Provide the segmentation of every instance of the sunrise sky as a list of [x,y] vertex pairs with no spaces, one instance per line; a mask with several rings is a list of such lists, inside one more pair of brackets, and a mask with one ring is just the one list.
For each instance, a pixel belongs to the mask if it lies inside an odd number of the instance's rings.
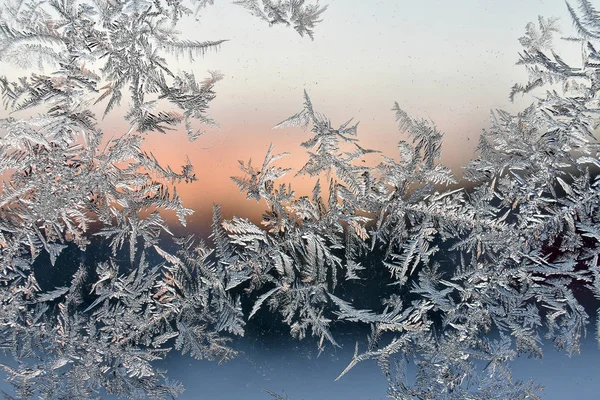
[[[279,166],[300,168],[307,158],[299,144],[311,134],[298,129],[271,130],[274,125],[301,110],[303,102],[303,90],[307,89],[316,110],[328,116],[336,127],[350,118],[360,121],[358,136],[363,147],[382,150],[387,156],[396,156],[396,143],[404,137],[398,133],[391,109],[395,101],[412,116],[433,120],[444,134],[443,162],[460,174],[460,167],[471,159],[481,130],[488,127],[490,110],[500,108],[515,112],[532,103],[533,97],[526,97],[510,105],[508,98],[511,85],[527,80],[525,69],[515,65],[521,47],[517,39],[524,34],[526,22],[537,21],[537,15],[561,17],[559,23],[566,37],[573,29],[563,0],[465,0],[455,1],[433,0],[424,1],[392,0],[321,0],[329,6],[315,32],[315,41],[301,37],[293,29],[278,25],[271,27],[230,1],[220,0],[201,11],[199,21],[191,19],[179,25],[183,38],[202,41],[228,39],[220,48],[192,61],[168,59],[172,68],[194,72],[198,78],[207,77],[207,70],[218,70],[226,77],[216,85],[217,98],[210,104],[209,115],[220,124],[220,129],[208,129],[205,135],[191,144],[183,131],[175,131],[166,136],[159,133],[150,134],[145,147],[161,161],[178,169],[187,155],[195,166],[198,182],[177,188],[185,204],[197,212],[189,218],[192,226],[207,226],[213,203],[223,205],[224,214],[257,218],[265,206],[246,200],[228,177],[238,174],[237,161],[252,158],[255,163],[261,164],[270,143],[274,143],[277,152],[292,152],[291,156],[280,160]],[[127,124],[122,118],[124,111],[118,110],[99,124],[108,135],[117,135],[127,130]],[[306,190],[315,181],[304,179],[298,183],[298,191]],[[577,45],[565,45],[573,54],[577,54]],[[12,75],[13,66],[2,66]]]

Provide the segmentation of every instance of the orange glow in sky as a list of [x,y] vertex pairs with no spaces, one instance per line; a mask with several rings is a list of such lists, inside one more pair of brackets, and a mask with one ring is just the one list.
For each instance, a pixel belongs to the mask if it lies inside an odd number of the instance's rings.
[[[352,118],[360,123],[357,134],[362,147],[380,150],[387,156],[396,157],[396,142],[408,139],[398,132],[391,109],[395,101],[412,116],[431,119],[445,135],[441,161],[460,175],[460,170],[473,156],[481,130],[488,127],[490,109],[501,108],[515,113],[533,101],[532,96],[509,103],[508,96],[512,84],[526,81],[526,70],[515,65],[521,47],[518,41],[529,21],[535,21],[538,15],[563,17],[559,23],[567,37],[571,26],[563,1],[555,0],[507,1],[486,1],[468,0],[457,2],[438,0],[423,2],[396,0],[361,1],[323,0],[329,6],[315,32],[315,41],[300,37],[294,30],[281,26],[270,27],[231,2],[221,2],[202,10],[198,22],[191,18],[178,27],[184,39],[201,40],[229,39],[219,48],[193,60],[167,58],[170,68],[193,72],[199,80],[208,76],[208,70],[219,70],[225,78],[214,86],[218,97],[210,103],[209,115],[220,125],[219,129],[207,128],[206,133],[191,143],[181,128],[168,134],[150,133],[143,148],[178,172],[187,155],[196,169],[197,182],[179,185],[178,191],[186,206],[197,211],[190,219],[190,226],[208,226],[213,204],[222,204],[225,216],[237,215],[257,220],[265,206],[245,199],[229,177],[238,174],[238,159],[261,164],[271,142],[277,153],[290,152],[290,156],[277,161],[279,166],[299,169],[308,158],[299,144],[309,138],[310,132],[294,128],[272,130],[273,126],[302,109],[304,89],[308,91],[316,110],[330,118],[335,127]],[[101,121],[102,108],[96,107],[100,127],[108,136],[122,134],[129,129],[122,110],[117,110]],[[293,180],[297,193],[308,193],[314,185],[315,179]],[[17,71],[14,66],[0,65],[9,77],[29,75],[29,71]],[[6,111],[0,111],[0,117],[7,117]]]

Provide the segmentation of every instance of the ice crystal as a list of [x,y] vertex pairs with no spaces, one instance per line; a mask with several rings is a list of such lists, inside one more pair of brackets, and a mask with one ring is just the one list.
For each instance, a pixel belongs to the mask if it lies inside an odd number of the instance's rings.
[[[520,352],[541,358],[544,338],[570,354],[577,353],[590,318],[574,294],[577,287],[600,298],[598,146],[593,132],[597,128],[600,15],[588,0],[567,7],[577,31],[583,49],[581,67],[569,66],[552,48],[556,22],[539,17],[539,29],[528,23],[519,64],[526,66],[531,80],[513,87],[510,96],[561,82],[563,93],[551,90],[516,116],[500,110],[491,113],[491,128],[481,135],[477,157],[464,170],[471,187],[455,189],[453,173],[440,163],[443,136],[432,122],[411,117],[396,103],[391,110],[405,139],[398,143],[398,157],[381,156],[381,162],[372,168],[361,162],[366,154],[377,153],[358,144],[358,125],[349,120],[336,128],[326,116],[316,111],[305,91],[303,110],[275,126],[311,128],[311,137],[302,144],[309,157],[298,173],[315,179],[311,195],[297,195],[283,179],[290,169],[276,165],[286,160],[271,145],[260,167],[240,161],[242,175],[232,179],[249,200],[264,200],[267,206],[260,226],[240,216],[224,219],[218,206],[214,206],[211,243],[192,237],[163,240],[171,231],[159,211],[174,210],[183,225],[192,210],[184,208],[175,186],[198,179],[188,159],[178,173],[141,149],[146,132],[164,132],[182,123],[192,141],[202,133],[194,125],[215,123],[205,114],[221,75],[214,71],[201,83],[190,73],[173,74],[163,54],[196,56],[225,42],[182,40],[174,28],[180,19],[194,12],[180,1],[94,1],[7,2],[1,7],[0,58],[29,67],[52,66],[52,74],[32,73],[16,81],[0,78],[4,106],[16,114],[1,121],[0,170],[5,177],[0,196],[0,347],[16,358],[15,366],[3,365],[17,398],[98,398],[100,391],[129,398],[175,398],[183,389],[152,365],[173,348],[198,359],[226,360],[236,355],[228,343],[232,335],[244,336],[247,321],[267,312],[277,316],[297,339],[314,336],[320,349],[338,344],[330,327],[339,322],[370,325],[371,334],[363,352],[360,344],[340,379],[361,361],[375,359],[389,380],[388,397],[395,399],[498,399],[537,398],[539,389],[533,382],[513,381],[509,364]],[[310,37],[325,7],[299,0],[235,1],[269,24],[285,24]],[[128,132],[106,141],[88,104],[102,103],[107,114],[127,100]],[[386,273],[385,286],[368,310],[348,296],[348,287],[380,275]],[[100,239],[110,255],[93,265],[68,265],[65,253],[85,250]],[[44,287],[37,282],[34,263],[45,256],[53,267],[71,273],[71,279]],[[407,361],[418,367],[414,381],[407,378]],[[214,1],[192,1],[197,12]],[[38,116],[18,118],[22,110],[37,110]]]

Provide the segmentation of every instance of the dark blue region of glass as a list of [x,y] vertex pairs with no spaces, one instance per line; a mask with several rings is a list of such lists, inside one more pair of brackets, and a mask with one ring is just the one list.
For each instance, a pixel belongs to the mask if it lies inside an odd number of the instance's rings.
[[[354,343],[349,340],[340,340],[344,347],[335,351],[330,349],[317,357],[316,343],[311,341],[291,343],[283,337],[280,342],[262,343],[240,343],[239,350],[244,352],[235,359],[220,365],[214,362],[196,361],[188,357],[174,354],[160,364],[169,370],[168,377],[182,382],[187,390],[178,399],[185,400],[199,399],[248,400],[273,400],[263,389],[270,390],[281,395],[287,394],[290,400],[334,399],[357,400],[386,399],[387,381],[375,362],[369,361],[358,364],[336,383],[335,379],[351,360],[354,350]],[[544,343],[544,359],[536,359],[520,356],[512,363],[514,379],[526,381],[530,379],[543,386],[542,399],[548,400],[581,399],[594,399],[600,391],[600,353],[593,337],[589,337],[582,343],[581,354],[568,357],[565,352],[558,351],[549,343]],[[414,377],[415,371],[414,364],[409,364],[408,377]]]
[[[364,335],[337,332],[336,337],[342,348],[329,347],[319,356],[316,340],[309,337],[301,341],[294,340],[281,331],[264,336],[254,335],[250,332],[248,336],[236,340],[232,344],[239,353],[235,359],[220,364],[206,360],[199,361],[174,351],[165,359],[155,364],[161,369],[166,369],[169,379],[181,381],[186,390],[178,399],[183,400],[219,399],[224,400],[274,400],[265,390],[266,389],[283,396],[287,395],[290,400],[336,399],[353,400],[386,400],[387,380],[374,361],[366,361],[358,364],[338,381],[334,381],[352,359],[356,338],[362,341],[360,350],[365,350]],[[543,343],[544,359],[529,358],[525,355],[517,357],[512,364],[513,380],[532,380],[545,388],[541,395],[544,400],[595,399],[600,390],[600,352],[593,334],[588,336],[581,344],[581,353],[568,358],[565,352],[556,350],[547,340]],[[0,390],[13,394],[12,388],[4,379],[6,375],[3,371],[0,375]],[[410,363],[407,370],[409,379],[413,381],[415,373],[414,364]],[[9,357],[1,357],[0,362],[15,366],[15,362]],[[116,397],[106,396],[107,400],[116,399]]]
[[194,399],[220,399],[227,400],[252,399],[274,400],[265,389],[283,396],[287,395],[290,400],[327,399],[386,399],[387,381],[374,361],[369,361],[359,364],[348,374],[336,382],[336,378],[344,369],[351,359],[354,351],[354,341],[341,338],[340,343],[344,347],[336,349],[329,348],[319,355],[316,341],[309,338],[303,341],[293,341],[283,336],[279,340],[272,335],[268,340],[241,339],[235,347],[240,353],[236,358],[220,365],[216,362],[196,361],[189,357],[173,354],[160,365],[169,370],[168,376],[183,383],[186,390],[179,398],[183,400]]

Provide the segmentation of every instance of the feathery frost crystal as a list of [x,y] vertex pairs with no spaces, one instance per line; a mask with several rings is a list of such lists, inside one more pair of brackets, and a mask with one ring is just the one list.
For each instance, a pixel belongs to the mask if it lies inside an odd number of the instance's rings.
[[[477,157],[464,170],[471,187],[456,189],[457,179],[439,162],[443,136],[431,122],[411,117],[396,103],[390,113],[407,139],[399,142],[397,157],[380,156],[380,163],[372,168],[361,162],[367,154],[379,153],[358,144],[358,124],[349,120],[336,128],[324,114],[316,111],[306,91],[301,111],[275,126],[310,129],[310,138],[300,145],[307,151],[307,162],[296,174],[314,178],[312,195],[298,196],[283,179],[292,170],[278,165],[286,159],[271,146],[261,166],[240,160],[241,176],[231,178],[247,198],[266,203],[261,227],[240,216],[224,219],[218,206],[214,206],[211,241],[191,237],[164,239],[172,233],[159,211],[173,209],[182,225],[193,211],[183,206],[175,186],[200,179],[187,159],[179,171],[161,165],[153,155],[141,150],[146,132],[167,132],[181,124],[192,141],[200,137],[202,124],[216,124],[206,113],[222,74],[213,71],[201,82],[190,72],[173,73],[164,55],[195,57],[227,43],[180,39],[177,22],[213,4],[212,0],[97,1],[51,0],[47,2],[6,0],[0,10],[0,60],[27,67],[27,75],[15,81],[0,78],[4,106],[14,114],[0,121],[0,170],[4,177],[0,199],[0,347],[15,359],[15,365],[2,365],[14,390],[13,398],[101,398],[102,392],[127,398],[175,399],[183,390],[181,383],[171,381],[152,364],[174,349],[197,359],[226,360],[236,355],[229,343],[233,336],[244,336],[247,321],[269,313],[283,321],[294,338],[314,337],[320,352],[338,344],[332,326],[338,323],[371,326],[368,344],[359,345],[340,378],[359,362],[375,359],[388,379],[388,396],[393,399],[539,399],[539,386],[513,379],[509,364],[520,352],[541,358],[544,339],[571,355],[577,352],[591,318],[578,299],[577,291],[600,299],[600,193],[598,145],[593,132],[598,126],[600,78],[600,14],[588,0],[566,5],[579,35],[567,39],[581,45],[581,65],[569,66],[552,48],[557,21],[543,18],[526,26],[519,63],[529,71],[529,82],[513,85],[510,97],[555,85],[517,116],[500,110],[492,112],[490,129],[481,134]],[[311,38],[327,6],[301,0],[245,0],[233,2],[271,25],[284,24]],[[105,138],[90,107],[102,103],[105,115],[124,106],[130,130],[114,138]],[[386,289],[369,301],[373,309],[363,309],[348,295],[354,284],[382,275]],[[70,279],[54,279],[51,287],[38,284],[39,263],[45,259]],[[90,245],[108,249],[104,261],[74,265],[70,254],[90,251]],[[407,363],[416,365],[416,377],[407,377]]]

